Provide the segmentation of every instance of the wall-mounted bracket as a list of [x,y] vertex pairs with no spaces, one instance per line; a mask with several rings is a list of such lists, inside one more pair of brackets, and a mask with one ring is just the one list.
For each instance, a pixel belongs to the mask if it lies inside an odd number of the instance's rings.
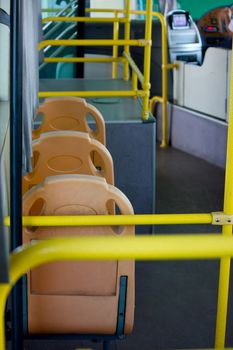
[[226,225],[233,225],[233,214],[225,214],[222,212],[213,212],[212,215],[212,225],[217,225],[221,226]]

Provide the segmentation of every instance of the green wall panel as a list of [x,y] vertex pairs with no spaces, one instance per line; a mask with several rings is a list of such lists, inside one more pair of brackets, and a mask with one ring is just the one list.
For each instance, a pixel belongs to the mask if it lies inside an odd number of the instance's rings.
[[[224,6],[228,6],[232,4],[233,4],[233,0],[177,0],[182,9],[189,11],[194,19],[198,19],[208,11],[217,7]],[[154,8],[156,11],[158,7],[158,0],[153,0]],[[146,0],[143,0],[144,6],[145,7]]]
[[225,1],[219,0],[178,0],[179,4],[180,4],[182,9],[189,11],[190,13],[194,19],[198,19],[204,15],[208,11],[217,7],[224,6],[228,6],[232,4],[233,0],[223,0]]

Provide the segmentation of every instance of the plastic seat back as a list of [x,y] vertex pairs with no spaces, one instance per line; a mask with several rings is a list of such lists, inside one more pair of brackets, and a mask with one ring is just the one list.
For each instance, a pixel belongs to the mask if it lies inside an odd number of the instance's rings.
[[[81,261],[79,262],[60,262],[48,264],[38,268],[28,273],[28,329],[30,334],[45,333],[112,334],[116,334],[118,325],[119,309],[120,282],[122,277],[127,278],[127,288],[125,309],[125,320],[122,333],[128,334],[132,331],[134,316],[134,261]],[[108,215],[108,202],[115,202],[123,215],[133,215],[133,208],[124,194],[101,178],[82,175],[66,175],[47,178],[42,185],[38,185],[25,194],[23,201],[23,215],[60,215]],[[23,228],[23,242],[27,243],[33,240],[40,240],[53,237],[88,236],[134,236],[134,225],[125,227],[45,227]]]
[[[53,131],[69,130],[85,132],[89,133],[91,137],[96,139],[105,145],[106,142],[105,137],[105,123],[103,118],[100,112],[93,106],[87,103],[84,99],[73,97],[66,98],[55,98],[47,99],[39,108],[36,115],[43,114],[43,120],[39,128],[33,130],[32,138],[35,139],[39,137],[43,133]],[[96,125],[96,129],[92,130],[88,124],[87,118],[90,116],[93,118]]]
[[[42,134],[40,138],[33,141],[33,169],[31,173],[26,174],[23,178],[23,194],[32,187],[42,182],[46,177],[51,176],[69,174],[84,174],[104,177],[109,184],[114,184],[114,175],[112,158],[109,152],[103,144],[91,138],[88,134],[80,132],[65,131]],[[99,159],[101,163],[101,169],[96,168],[93,162],[93,155]]]

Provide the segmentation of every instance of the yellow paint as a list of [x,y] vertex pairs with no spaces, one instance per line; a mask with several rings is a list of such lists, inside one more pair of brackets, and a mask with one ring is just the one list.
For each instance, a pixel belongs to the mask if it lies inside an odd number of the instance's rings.
[[[117,77],[117,70],[118,64],[117,66],[118,56],[118,46],[113,46],[113,57],[116,61],[112,63],[112,79],[116,79]],[[119,40],[119,27],[118,16],[118,12],[116,12],[115,15],[115,20],[113,28],[113,40]]]
[[43,264],[56,261],[85,260],[111,260],[116,259],[123,260],[130,259],[145,260],[202,259],[215,259],[219,257],[224,257],[233,256],[233,237],[224,236],[213,234],[207,235],[170,235],[166,236],[160,235],[156,236],[116,237],[83,237],[71,238],[67,237],[63,238],[55,238],[47,240],[34,242],[17,249],[11,256],[10,263],[10,284],[0,284],[0,350],[5,350],[4,310],[7,298],[14,284],[28,271]]
[[123,55],[126,59],[130,66],[132,70],[136,75],[142,86],[143,88],[144,84],[144,77],[140,70],[137,66],[135,62],[132,58],[131,55],[125,52],[124,51]]
[[64,62],[73,63],[82,62],[101,63],[106,63],[119,62],[124,61],[124,58],[120,57],[116,58],[108,57],[110,58],[102,57],[104,58],[98,57],[65,57],[63,58],[55,57],[44,58],[44,62],[49,63]]
[[136,96],[143,97],[144,95],[144,91],[47,91],[43,92],[39,92],[39,98],[56,97],[68,97],[66,96],[81,97],[83,98],[88,97],[138,97]]
[[[212,214],[149,214],[147,215],[98,215],[90,216],[33,216],[23,217],[23,226],[45,226],[97,226],[138,225],[150,225],[154,224],[159,225],[192,224],[212,224]],[[10,218],[9,216],[5,218],[5,225],[9,227],[10,225]]]
[[117,9],[101,8],[102,9],[96,8],[87,8],[86,7],[85,12],[88,13],[94,12],[99,13],[97,12],[102,13],[117,13],[115,12],[122,13],[126,11],[121,9]]
[[81,40],[77,40],[73,39],[75,40],[47,40],[43,41],[38,44],[38,49],[40,50],[48,46],[115,46],[113,45],[122,46],[126,45],[129,46],[139,46],[143,47],[144,46],[148,46],[148,42],[147,41],[143,39],[133,40],[95,40],[89,39]]
[[[227,323],[228,301],[229,294],[230,272],[231,259],[230,255],[221,259],[220,266],[219,280],[218,301],[217,316],[216,327],[215,348],[217,349],[224,348],[225,344],[226,328]],[[224,206],[224,214],[233,214],[233,188],[232,184],[233,178],[233,96],[232,98],[233,90],[233,72],[232,70],[231,75],[230,101],[229,116],[228,132],[227,155],[226,162],[225,183]],[[229,238],[232,237],[232,225],[224,225],[223,228],[222,235]],[[233,66],[233,55],[232,57],[232,68]]]
[[[151,45],[149,45],[144,47],[144,79],[143,90],[144,90],[146,94],[144,98],[143,99],[143,104],[142,119],[144,120],[148,120],[149,116],[149,108],[150,90],[151,86],[150,82],[151,62]],[[153,2],[151,1],[147,1],[146,4],[146,22],[145,35],[145,39],[147,42],[151,42],[152,38],[152,20],[153,6]]]
[[[167,63],[167,36],[165,18],[159,13],[152,11],[152,3],[148,0],[146,11],[131,11],[130,6],[130,0],[126,0],[126,6],[125,10],[103,9],[86,9],[86,12],[100,12],[113,13],[115,18],[95,18],[87,17],[83,18],[75,17],[68,18],[64,17],[48,17],[44,22],[53,21],[78,21],[93,22],[100,21],[112,22],[114,26],[113,31],[113,40],[48,40],[41,42],[38,46],[40,50],[48,46],[77,46],[81,45],[86,46],[113,46],[113,57],[101,61],[101,58],[86,60],[79,58],[45,58],[45,62],[49,63],[54,62],[87,62],[112,62],[112,78],[116,80],[117,72],[117,65],[119,61],[124,62],[124,79],[129,80],[129,64],[133,70],[132,79],[132,85],[133,95],[125,92],[121,94],[108,94],[105,96],[117,96],[142,97],[143,108],[142,109],[142,120],[148,120],[150,110],[152,110],[155,99],[150,102],[150,72],[152,36],[152,16],[157,17],[160,21],[162,28],[162,98],[157,97],[157,101],[161,102],[163,106],[162,137],[162,147],[167,145],[167,69],[176,68],[177,65],[172,65]],[[146,22],[145,39],[130,40],[130,14],[146,14]],[[144,57],[144,70],[143,75],[130,56],[130,46],[139,46],[144,47],[145,54]],[[74,92],[61,93],[57,92],[40,93],[40,97],[55,96],[67,96],[94,97],[93,92],[80,92]],[[124,50],[128,60],[118,59],[118,46],[124,46]],[[125,27],[124,40],[119,40],[119,22],[125,23]],[[143,91],[137,91],[137,80],[141,82]],[[120,13],[124,14],[125,18],[118,18]],[[104,97],[104,92],[97,95],[99,96]],[[129,59],[132,60],[130,65]],[[138,78],[135,75],[135,71]]]
[[134,70],[132,73],[132,89],[133,91],[137,91],[138,87],[138,78],[136,73],[135,72]]
[[[125,18],[126,22],[125,23],[125,28],[124,37],[125,41],[131,40],[130,39],[131,26],[130,21],[130,0],[126,0]],[[127,81],[129,80],[129,65],[127,61],[126,61],[124,65],[124,80]],[[125,44],[124,48],[124,52],[128,54],[130,54],[130,50],[129,45]]]
[[60,9],[56,8],[42,8],[41,12],[44,13],[56,13],[60,12]]
[[125,23],[125,19],[123,18],[110,18],[102,17],[104,18],[98,17],[94,17],[96,18],[90,17],[47,17],[42,20],[43,23],[52,22],[78,22],[97,23],[115,23],[113,22],[120,23]]

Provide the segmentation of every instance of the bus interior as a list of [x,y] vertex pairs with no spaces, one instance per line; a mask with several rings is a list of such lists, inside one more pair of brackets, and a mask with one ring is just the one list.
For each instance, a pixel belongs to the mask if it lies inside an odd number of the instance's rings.
[[0,0],[0,350],[74,349],[78,350],[233,349],[233,301],[231,259],[233,255],[233,92],[232,56],[233,4],[230,0],[201,1],[171,0]]

